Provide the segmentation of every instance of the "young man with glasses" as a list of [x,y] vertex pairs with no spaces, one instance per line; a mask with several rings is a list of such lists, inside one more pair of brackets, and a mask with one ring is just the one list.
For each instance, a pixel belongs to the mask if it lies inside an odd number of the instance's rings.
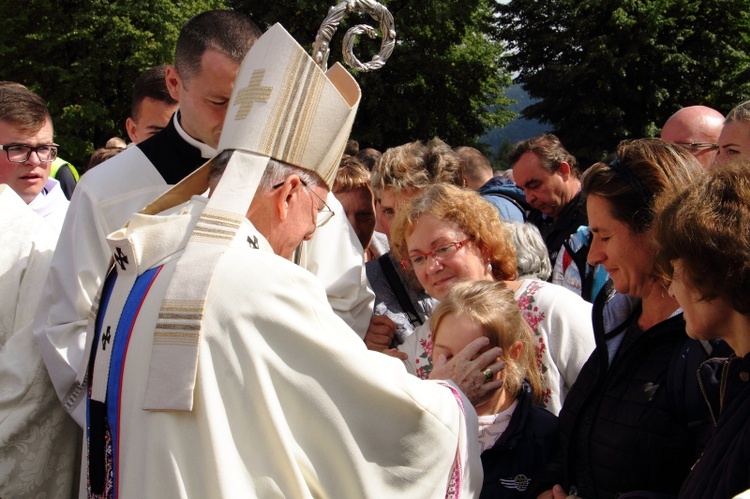
[[24,202],[38,214],[47,220],[59,234],[68,208],[68,201],[63,192],[58,181],[50,177],[50,165],[57,158],[58,146],[53,140],[53,127],[51,118],[43,99],[20,84],[0,84],[0,183],[9,185]]
[[57,155],[57,146],[53,141],[53,127],[46,105],[40,97],[19,84],[5,83],[0,86],[0,298],[0,413],[0,469],[0,497],[72,497],[78,485],[77,466],[81,432],[56,399],[54,387],[46,374],[42,357],[32,335],[31,327],[36,314],[46,314],[44,303],[37,309],[52,256],[68,203],[57,181],[49,177],[51,163]]

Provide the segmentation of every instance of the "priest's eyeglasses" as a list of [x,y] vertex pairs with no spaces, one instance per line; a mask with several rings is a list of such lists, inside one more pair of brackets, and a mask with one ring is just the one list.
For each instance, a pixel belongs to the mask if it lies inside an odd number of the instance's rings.
[[39,145],[35,147],[22,144],[11,144],[9,145],[0,145],[0,149],[5,151],[8,159],[10,162],[19,163],[23,163],[28,160],[32,152],[36,153],[40,162],[48,163],[53,161],[57,158],[58,146],[57,144],[47,144]]
[[703,142],[675,142],[675,144],[682,146],[687,149],[718,149],[719,147],[717,143]]
[[427,253],[416,254],[401,262],[401,266],[406,270],[410,269],[417,270],[423,269],[427,266],[429,257],[440,263],[452,257],[460,249],[468,243],[472,238],[468,238],[462,241],[446,243],[443,245]]
[[[321,227],[328,223],[335,213],[331,209],[323,199],[310,188],[308,184],[304,180],[300,179],[300,181],[310,194],[319,200],[323,204],[322,209],[318,203],[318,212],[316,222],[316,227]],[[285,182],[281,182],[277,184],[272,186],[273,190],[279,187]]]

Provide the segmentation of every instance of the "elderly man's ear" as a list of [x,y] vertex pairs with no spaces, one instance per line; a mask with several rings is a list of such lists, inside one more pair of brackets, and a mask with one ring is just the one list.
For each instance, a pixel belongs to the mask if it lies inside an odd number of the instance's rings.
[[293,174],[288,176],[280,186],[274,190],[274,203],[279,218],[282,222],[289,216],[289,212],[293,204],[299,201],[304,185],[298,175]]

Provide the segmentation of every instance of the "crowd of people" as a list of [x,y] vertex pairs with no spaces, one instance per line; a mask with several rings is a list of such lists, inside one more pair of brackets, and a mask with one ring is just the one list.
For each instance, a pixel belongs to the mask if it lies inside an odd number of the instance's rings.
[[363,148],[350,136],[361,94],[355,79],[337,63],[324,71],[279,23],[263,33],[246,16],[217,9],[194,16],[181,28],[172,65],[151,68],[134,81],[131,115],[124,125],[130,144],[115,138],[94,153],[82,174],[58,155],[52,118],[42,97],[17,82],[0,82],[0,362],[0,497],[348,497],[729,498],[750,490],[750,396],[750,152],[750,100],[726,114],[704,106],[684,106],[665,121],[660,138],[626,139],[601,162],[581,166],[556,135],[546,133],[517,143],[510,156],[512,177],[496,176],[487,157],[475,148],[428,137],[385,149]]

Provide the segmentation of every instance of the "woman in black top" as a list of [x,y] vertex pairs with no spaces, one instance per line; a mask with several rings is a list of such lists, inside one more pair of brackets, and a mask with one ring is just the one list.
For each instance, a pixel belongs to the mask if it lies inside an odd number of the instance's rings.
[[728,498],[750,488],[750,373],[750,250],[750,161],[745,160],[713,170],[683,191],[664,200],[664,206],[655,226],[657,238],[662,249],[661,258],[672,278],[669,290],[684,310],[687,334],[697,340],[722,339],[734,350],[734,355],[704,363],[698,373],[700,386],[710,410],[715,429],[712,437],[681,489],[680,498]]
[[[667,293],[666,281],[655,272],[656,248],[652,230],[654,200],[665,190],[687,186],[702,173],[701,166],[686,150],[657,139],[642,139],[619,144],[616,158],[611,164],[597,163],[584,173],[582,182],[593,239],[588,258],[590,265],[602,264],[611,276],[611,282],[597,297],[592,314],[597,347],[585,365],[566,399],[559,419],[561,439],[558,458],[533,485],[534,492],[542,497],[557,497],[570,493],[585,498],[613,498],[628,492],[645,491],[650,494],[676,494],[707,438],[710,425],[694,373],[708,354],[708,347],[686,337],[684,321],[677,301]],[[558,489],[553,495],[552,487],[557,484],[563,487],[565,494]]]

